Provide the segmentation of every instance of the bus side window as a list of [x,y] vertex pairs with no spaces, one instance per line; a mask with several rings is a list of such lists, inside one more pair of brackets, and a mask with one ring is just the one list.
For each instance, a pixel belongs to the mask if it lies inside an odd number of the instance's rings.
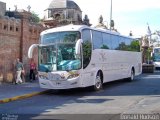
[[104,33],[102,33],[103,41],[103,45],[102,49],[111,49],[112,47],[112,41],[110,39],[110,34]]
[[92,38],[93,42],[93,49],[100,49],[102,46],[102,33],[97,31],[92,31],[93,37],[92,36],[93,40]]
[[113,42],[112,47],[113,50],[115,50],[119,49],[119,37],[115,35],[111,35],[111,41]]
[[125,42],[125,38],[124,37],[120,37],[119,41],[119,45],[118,50],[123,50],[123,51],[127,50],[127,46]]
[[86,68],[90,62],[91,58],[92,47],[91,40],[91,34],[89,29],[86,29],[82,31],[82,38],[83,42],[82,46],[83,54],[83,68]]

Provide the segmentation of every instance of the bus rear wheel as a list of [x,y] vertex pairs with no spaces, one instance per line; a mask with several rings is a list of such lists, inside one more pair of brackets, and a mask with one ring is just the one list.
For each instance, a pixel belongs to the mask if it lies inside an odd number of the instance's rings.
[[102,84],[103,86],[101,75],[100,77],[100,73],[98,73],[97,77],[96,75],[95,83],[94,87],[93,87],[95,91],[97,91],[101,89],[102,89]]
[[132,68],[130,75],[129,79],[127,80],[132,81],[133,81],[135,76],[134,68],[133,70]]

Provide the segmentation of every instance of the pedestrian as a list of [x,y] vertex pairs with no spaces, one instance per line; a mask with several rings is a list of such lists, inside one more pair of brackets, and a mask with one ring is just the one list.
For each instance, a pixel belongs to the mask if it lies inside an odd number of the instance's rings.
[[22,62],[21,63],[18,57],[16,60],[15,68],[16,70],[16,80],[15,84],[19,84],[20,83],[21,85],[22,81],[21,75],[24,70],[24,68]]
[[33,58],[31,58],[30,65],[30,81],[33,82],[31,81],[35,80],[36,72],[36,63],[35,63]]
[[25,83],[26,82],[25,77],[25,70],[22,70],[21,74],[22,82]]

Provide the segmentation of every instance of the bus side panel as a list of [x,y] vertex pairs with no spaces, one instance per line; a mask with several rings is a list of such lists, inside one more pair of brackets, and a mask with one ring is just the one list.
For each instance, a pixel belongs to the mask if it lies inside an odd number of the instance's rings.
[[134,67],[135,71],[135,75],[139,75],[141,73],[142,69],[141,64],[142,66],[141,53],[139,52],[124,51],[112,50],[103,50],[97,49],[92,51],[92,58],[89,65],[83,71],[83,76],[84,74],[83,80],[83,84],[87,86],[94,85],[95,74],[97,74],[98,70],[102,70],[103,74],[103,82],[107,82],[116,80],[130,77],[130,75],[132,67]]
[[[108,56],[107,63],[113,64],[111,66],[113,71],[114,71],[113,73],[119,72],[118,77],[112,80],[127,78],[130,77],[132,67],[133,67],[135,71],[135,75],[137,75],[141,74],[142,70],[142,60],[141,53],[139,52],[126,51],[110,50],[112,51],[107,50],[104,52],[106,52]],[[118,70],[120,71],[116,71],[116,67]]]
[[[83,71],[83,85],[85,86],[89,86],[94,85],[95,81],[94,82],[97,72],[100,70],[102,70],[103,76],[104,77],[103,82],[107,82],[120,78],[119,76],[121,76],[123,72],[122,72],[120,68],[121,68],[120,64],[117,62],[118,63],[112,62],[114,59],[111,55],[107,55],[109,53],[105,51],[101,49],[97,49],[92,51],[92,55],[91,60],[89,64]],[[110,50],[108,51],[112,52],[112,50]],[[111,54],[113,53],[110,53]]]
[[119,54],[118,56],[117,51],[111,50],[103,50],[103,54],[104,60],[103,60],[101,65],[103,66],[104,80],[104,82],[107,82],[112,81],[118,79],[119,79],[120,75],[122,78],[123,73],[122,75],[123,72],[121,68],[121,66],[120,59],[118,59],[119,57],[118,58]]
[[[102,65],[101,60],[102,60],[100,52],[101,54],[102,50],[93,50],[92,53],[91,59],[89,64],[85,69],[84,67],[82,75],[83,77],[83,81],[82,79],[83,83],[83,86],[89,86],[94,85],[95,81],[96,73],[97,75],[98,70],[102,70]],[[96,52],[97,51],[99,52]]]

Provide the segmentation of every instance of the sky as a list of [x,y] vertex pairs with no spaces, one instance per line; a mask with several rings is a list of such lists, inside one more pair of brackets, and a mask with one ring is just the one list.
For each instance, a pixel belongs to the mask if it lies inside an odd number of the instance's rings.
[[[132,31],[133,35],[139,37],[144,35],[147,34],[147,28],[148,28],[147,24],[148,24],[152,32],[157,31],[155,30],[160,30],[160,0],[112,0],[112,19],[113,19],[115,23],[115,27],[121,34],[125,35],[129,35],[130,31]],[[110,16],[111,0],[72,0],[74,1],[78,4],[82,11],[82,20],[86,14],[87,14],[90,20],[90,23],[95,27],[98,23],[98,19],[101,14],[103,16],[104,24],[105,24],[109,26]],[[52,0],[0,0],[1,1],[6,3],[7,9],[8,10],[13,10],[15,9],[14,5],[17,5],[18,10],[19,9],[23,9],[27,10],[27,6],[30,5],[31,7],[31,11],[33,11],[37,14],[38,14],[40,18],[43,18],[44,14],[44,10],[47,9]]]

